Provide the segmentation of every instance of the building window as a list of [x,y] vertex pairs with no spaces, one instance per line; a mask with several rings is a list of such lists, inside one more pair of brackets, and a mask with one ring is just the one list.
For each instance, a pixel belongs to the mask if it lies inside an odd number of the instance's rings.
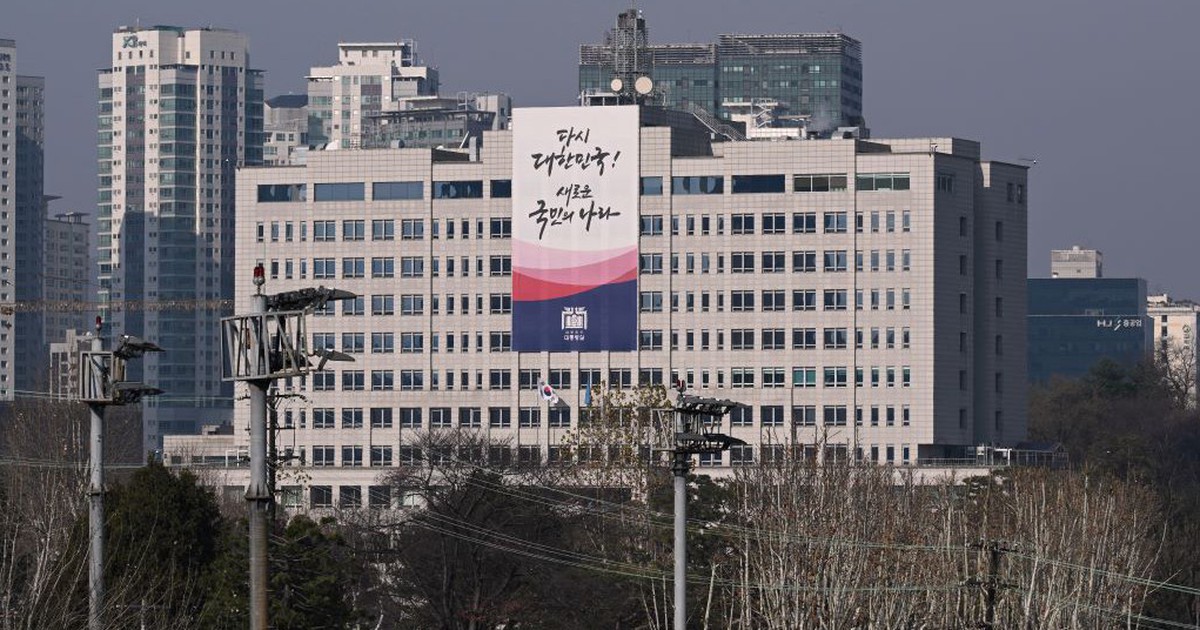
[[409,181],[407,182],[377,182],[373,184],[372,191],[373,200],[379,201],[386,200],[419,200],[423,198],[423,182],[419,181]]
[[824,227],[823,231],[826,233],[846,233],[848,229],[847,216],[847,212],[828,212],[823,214]]
[[488,407],[489,419],[489,426],[492,428],[509,428],[511,425],[511,409],[507,407]]
[[785,193],[785,178],[783,174],[777,175],[732,175],[732,194],[763,193]]
[[723,176],[685,176],[681,177],[672,177],[672,195],[707,194],[723,194],[724,180]]
[[807,192],[828,192],[845,191],[847,188],[847,176],[844,174],[801,174],[794,177],[794,191],[798,193]]
[[257,202],[262,203],[287,202],[295,202],[306,201],[306,184],[261,184],[257,186]]
[[483,198],[483,182],[480,180],[459,180],[457,181],[435,181],[432,185],[433,199],[474,199]]
[[864,174],[858,174],[856,178],[856,187],[858,191],[909,190],[910,186],[910,178],[908,173],[866,173]]
[[642,215],[640,218],[640,236],[661,236],[663,233],[663,217],[660,215]]
[[809,311],[816,310],[817,306],[816,290],[793,290],[792,294],[794,311]]
[[731,234],[736,235],[751,235],[755,233],[755,216],[751,214],[738,213],[731,215]]
[[643,196],[660,196],[663,192],[663,178],[651,176],[650,177],[640,177],[640,194]]
[[493,198],[512,198],[512,184],[511,180],[505,179],[503,180],[490,180],[491,196]]
[[792,349],[815,349],[817,346],[816,337],[817,339],[817,332],[815,328],[793,328],[792,335],[793,340],[792,345]]
[[792,232],[797,234],[806,233],[816,233],[816,212],[792,213]]
[[845,272],[847,269],[847,252],[844,250],[828,250],[823,252],[824,272]]
[[763,222],[762,233],[768,235],[785,234],[787,230],[786,214],[781,213],[769,213],[763,215]]
[[314,201],[319,202],[348,201],[362,201],[364,198],[364,183],[360,182],[354,182],[350,183],[318,183],[314,184]]
[[823,407],[823,424],[826,426],[847,426],[847,407],[843,405],[827,405]]

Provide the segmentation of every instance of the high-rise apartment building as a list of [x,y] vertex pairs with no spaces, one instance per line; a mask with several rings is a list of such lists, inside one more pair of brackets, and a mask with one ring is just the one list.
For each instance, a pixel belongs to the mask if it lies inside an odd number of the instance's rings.
[[264,106],[264,134],[263,165],[282,165],[301,163],[309,145],[308,136],[308,95],[286,94],[267,99]]
[[805,117],[808,130],[826,134],[840,127],[863,126],[863,67],[860,41],[841,33],[800,33],[765,35],[721,34],[715,43],[649,44],[647,35],[628,37],[628,29],[647,31],[639,10],[624,11],[603,45],[581,44],[579,60],[579,93],[608,92],[622,62],[621,46],[646,42],[637,52],[665,106],[679,108],[695,105],[726,120],[737,114],[770,111],[773,116]]
[[[298,456],[288,465],[305,467],[306,486],[282,480],[285,505],[354,506],[376,500],[380,474],[420,457],[420,434],[464,429],[496,440],[500,461],[551,463],[564,461],[563,437],[586,419],[600,382],[619,389],[683,379],[697,393],[748,403],[722,429],[749,444],[699,463],[722,468],[773,458],[789,448],[819,449],[827,439],[828,454],[899,465],[964,455],[973,444],[1013,445],[1025,437],[1025,350],[1026,204],[1004,193],[1009,184],[1025,189],[1025,167],[982,160],[978,143],[952,138],[861,141],[853,139],[712,143],[709,130],[689,114],[647,107],[634,111],[633,123],[574,122],[618,107],[520,109],[514,131],[487,132],[479,154],[431,149],[313,151],[304,166],[246,169],[238,180],[238,203],[245,209],[237,228],[237,312],[249,307],[254,264],[264,264],[268,294],[323,284],[353,291],[360,298],[332,305],[308,317],[309,347],[334,347],[356,359],[279,385],[304,395],[279,407],[280,451]],[[615,138],[627,149],[614,164],[636,168],[613,173],[634,183],[613,188],[629,201],[612,209],[637,215],[621,232],[633,246],[605,263],[598,252],[573,282],[557,270],[522,270],[528,234],[551,250],[572,230],[601,242],[615,215],[542,215],[525,197],[531,189],[527,151],[514,164],[520,134],[574,126],[580,153],[611,152]],[[522,303],[530,295],[575,293],[572,284],[601,282],[618,279],[620,296],[527,316]],[[573,343],[586,338],[632,350],[520,351],[517,332]],[[238,402],[233,437],[245,448],[250,409]],[[544,379],[562,400],[548,406],[536,387]],[[534,141],[558,146],[546,133]],[[535,276],[563,282],[528,283]]]
[[[75,212],[54,215],[44,221],[43,295],[46,301],[78,304],[91,301],[89,277],[91,272],[89,239],[90,225],[84,221],[86,214]],[[49,309],[45,314],[45,343],[63,342],[69,329],[86,330],[94,314],[78,308]]]
[[11,400],[16,389],[30,390],[45,386],[46,364],[42,315],[35,308],[42,295],[42,222],[45,215],[43,196],[44,164],[44,79],[40,77],[17,75],[17,46],[11,39],[0,39],[0,302],[35,307],[0,310],[0,400]]
[[424,65],[417,54],[415,42],[410,39],[396,42],[354,43],[338,43],[338,65],[311,68],[308,78],[308,101],[310,121],[309,136],[313,145],[330,145],[335,148],[359,147],[365,122],[372,114],[399,110],[406,99],[438,95],[438,70]]
[[152,340],[165,349],[131,366],[133,376],[167,392],[145,404],[143,433],[147,450],[160,448],[162,434],[195,432],[199,426],[229,418],[231,388],[220,381],[219,318],[230,309],[219,302],[233,293],[234,179],[238,167],[262,164],[263,100],[261,72],[251,67],[247,37],[224,29],[157,26],[148,28],[122,27],[113,33],[111,64],[100,71],[98,250],[98,297],[105,315],[105,335],[131,333]]

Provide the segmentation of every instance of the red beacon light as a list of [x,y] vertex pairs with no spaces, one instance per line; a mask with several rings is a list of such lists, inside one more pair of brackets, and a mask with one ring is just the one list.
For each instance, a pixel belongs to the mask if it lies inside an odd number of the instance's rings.
[[265,285],[265,270],[263,265],[260,263],[254,267],[253,274],[253,282],[257,288]]

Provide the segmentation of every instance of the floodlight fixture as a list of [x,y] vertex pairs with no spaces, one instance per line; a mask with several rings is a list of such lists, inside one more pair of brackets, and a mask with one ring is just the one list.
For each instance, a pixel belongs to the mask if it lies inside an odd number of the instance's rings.
[[137,382],[119,382],[114,384],[114,402],[119,405],[138,403],[143,397],[152,396],[156,396],[165,393],[164,390]]
[[323,370],[325,366],[329,361],[340,362],[354,362],[355,360],[351,355],[329,348],[320,348],[313,351],[311,355],[320,359],[315,369],[319,371]]
[[266,297],[266,307],[268,311],[288,311],[315,310],[323,308],[328,302],[355,299],[358,295],[349,291],[321,286],[315,288],[304,288],[296,290],[283,292]]
[[142,357],[147,352],[163,352],[163,349],[152,342],[144,340],[136,336],[125,334],[120,337],[120,343],[117,348],[113,351],[114,355],[122,359],[129,359]]

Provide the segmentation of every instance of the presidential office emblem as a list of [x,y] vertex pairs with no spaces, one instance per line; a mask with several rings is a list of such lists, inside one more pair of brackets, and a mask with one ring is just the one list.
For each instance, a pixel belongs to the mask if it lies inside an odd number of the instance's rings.
[[586,332],[588,328],[588,313],[586,307],[564,307],[561,316],[561,327],[564,339],[569,340],[582,341],[585,337]]

